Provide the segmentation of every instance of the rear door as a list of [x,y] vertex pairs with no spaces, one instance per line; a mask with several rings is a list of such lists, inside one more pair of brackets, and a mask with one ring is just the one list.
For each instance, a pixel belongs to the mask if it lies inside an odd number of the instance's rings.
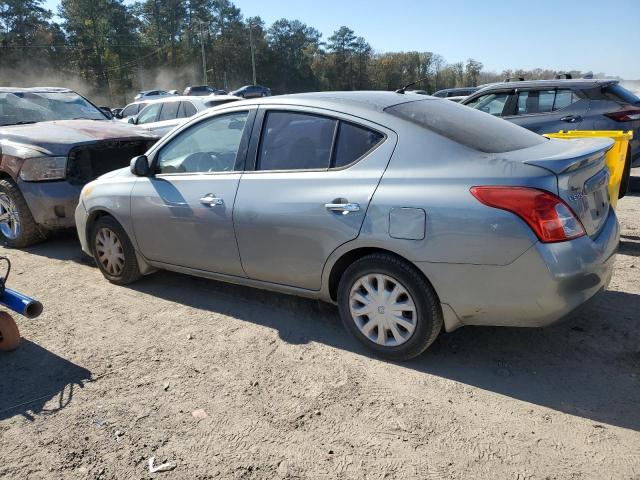
[[234,210],[234,222],[243,268],[249,278],[313,290],[320,289],[322,270],[327,258],[336,248],[358,236],[370,200],[388,163],[396,143],[395,133],[376,124],[320,109],[288,107],[259,109],[254,127],[249,156],[254,165],[242,175]]
[[515,100],[512,104],[513,110],[502,115],[505,119],[540,134],[557,132],[561,130],[572,130],[579,129],[587,112],[589,104],[588,100],[581,98],[578,92],[568,89],[518,89]]

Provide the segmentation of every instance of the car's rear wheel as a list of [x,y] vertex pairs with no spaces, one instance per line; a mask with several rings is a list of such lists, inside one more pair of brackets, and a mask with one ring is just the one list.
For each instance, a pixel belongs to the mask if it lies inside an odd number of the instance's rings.
[[16,349],[20,343],[20,336],[18,328],[12,316],[5,312],[0,312],[0,351],[11,351]]
[[135,251],[126,233],[119,223],[112,216],[102,216],[95,222],[91,231],[91,245],[94,258],[102,274],[112,283],[122,285],[134,282],[140,278],[141,274],[138,265]]
[[390,254],[380,253],[366,256],[358,260],[348,267],[342,276],[338,288],[338,304],[341,317],[346,328],[363,344],[379,355],[394,360],[405,360],[417,356],[429,347],[439,334],[443,324],[441,308],[432,287],[422,275],[410,264]]
[[0,182],[0,236],[9,247],[16,248],[22,248],[39,242],[45,239],[45,236],[36,223],[25,200],[16,184],[11,179],[2,179]]

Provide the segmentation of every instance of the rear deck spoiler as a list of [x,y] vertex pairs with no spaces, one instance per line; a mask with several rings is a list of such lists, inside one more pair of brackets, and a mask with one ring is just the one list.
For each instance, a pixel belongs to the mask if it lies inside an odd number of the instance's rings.
[[525,160],[523,163],[544,168],[556,174],[560,174],[566,172],[579,169],[592,163],[600,160],[603,156],[614,144],[613,139],[603,138],[591,138],[589,139],[575,139],[565,140],[549,139],[550,142],[571,142],[571,148],[563,150],[561,154],[551,155],[537,159]]

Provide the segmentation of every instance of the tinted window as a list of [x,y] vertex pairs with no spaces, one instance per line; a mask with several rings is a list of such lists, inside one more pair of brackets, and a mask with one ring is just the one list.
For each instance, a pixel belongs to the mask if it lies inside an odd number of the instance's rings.
[[399,104],[385,109],[385,111],[430,130],[451,140],[476,150],[488,153],[497,153],[511,151],[531,147],[542,143],[546,140],[541,136],[527,130],[512,123],[496,118],[455,102],[431,99]]
[[180,102],[168,102],[164,103],[160,114],[159,121],[169,120],[173,120],[177,118],[178,110]]
[[523,91],[518,94],[518,100],[516,114],[521,115],[528,114],[547,113],[564,108],[579,100],[579,97],[570,90],[546,90],[542,91]]
[[187,101],[185,101],[181,102],[178,118],[185,118],[193,116],[197,111],[195,107],[192,103]]
[[604,88],[603,91],[606,97],[610,98],[616,101],[622,101],[627,103],[636,104],[640,102],[640,98],[630,91],[623,87],[618,84],[614,84]]
[[352,163],[365,154],[378,144],[384,138],[383,135],[377,132],[345,122],[340,122],[337,144],[335,151],[334,164],[335,167],[341,167]]
[[264,123],[257,168],[263,170],[321,169],[329,168],[334,133],[336,125],[336,120],[316,115],[287,112],[269,112]]
[[558,90],[555,96],[555,100],[553,110],[559,110],[565,108],[573,103],[577,102],[580,99],[576,93],[570,90]]
[[500,92],[483,95],[465,105],[467,106],[495,116],[501,116],[510,93],[511,92]]
[[159,112],[163,104],[158,103],[150,105],[142,110],[139,115],[137,120],[137,124],[143,124],[155,122],[157,118]]
[[158,165],[157,169],[159,173],[199,173],[233,171],[247,118],[249,112],[235,112],[230,114],[214,117],[203,121],[184,131],[163,147],[158,156]]
[[138,113],[139,109],[139,104],[133,104],[126,107],[125,107],[121,113],[121,117],[126,117],[134,115]]

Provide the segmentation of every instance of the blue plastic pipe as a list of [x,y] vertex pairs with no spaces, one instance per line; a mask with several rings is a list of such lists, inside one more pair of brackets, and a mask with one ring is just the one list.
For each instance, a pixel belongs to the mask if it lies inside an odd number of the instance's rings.
[[9,288],[5,288],[4,293],[0,295],[0,304],[28,318],[35,318],[41,314],[43,310],[43,307],[41,303],[35,300]]

